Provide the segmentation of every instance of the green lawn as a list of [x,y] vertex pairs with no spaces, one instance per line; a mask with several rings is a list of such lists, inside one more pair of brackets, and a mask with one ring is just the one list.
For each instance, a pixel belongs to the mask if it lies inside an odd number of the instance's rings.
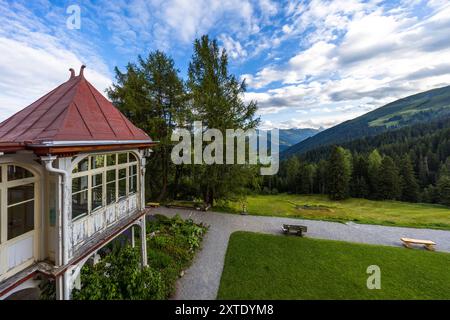
[[[336,221],[352,221],[360,223],[414,227],[420,227],[450,230],[450,208],[438,205],[409,203],[396,201],[375,201],[354,198],[342,201],[333,201],[324,195],[298,195],[280,194],[278,195],[253,195],[248,197],[247,209],[249,214],[258,215],[292,217]],[[231,203],[226,207],[214,208],[217,210],[236,213],[242,210],[241,206],[237,203]]]
[[[302,238],[291,236],[278,236],[244,232],[237,232],[231,235],[227,252],[218,295],[218,299],[450,299],[450,254],[413,249],[357,244],[345,242]],[[369,290],[366,285],[369,275],[366,271],[369,265],[379,265],[381,272],[381,289]]]

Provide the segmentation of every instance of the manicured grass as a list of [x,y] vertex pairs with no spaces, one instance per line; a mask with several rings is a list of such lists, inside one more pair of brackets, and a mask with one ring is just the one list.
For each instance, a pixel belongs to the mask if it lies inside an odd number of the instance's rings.
[[[409,203],[396,201],[375,201],[354,198],[341,201],[333,201],[324,195],[298,195],[281,194],[277,195],[253,195],[248,197],[247,210],[249,214],[257,215],[291,217],[336,221],[352,221],[360,223],[414,227],[430,228],[450,230],[450,208],[444,206],[428,204]],[[232,212],[236,213],[242,210],[241,206],[237,203],[231,203],[226,207],[220,207],[214,209],[226,212]]]
[[[291,236],[278,236],[244,232],[235,232],[231,236],[227,252],[218,295],[218,299],[450,299],[450,254],[413,249],[357,244],[345,242],[302,238]],[[368,290],[367,285],[367,268],[371,265],[378,265],[381,271],[381,289]]]

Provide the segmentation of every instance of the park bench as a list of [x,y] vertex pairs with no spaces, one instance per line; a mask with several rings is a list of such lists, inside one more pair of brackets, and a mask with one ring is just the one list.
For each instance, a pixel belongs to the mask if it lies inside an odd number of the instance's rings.
[[149,202],[145,205],[148,207],[154,208],[158,208],[160,205],[159,203],[155,202]]
[[295,225],[283,224],[283,225],[282,229],[283,233],[288,234],[292,232],[294,232],[299,236],[303,236],[303,232],[307,232],[307,227],[305,226],[299,225]]
[[408,248],[412,248],[411,244],[419,244],[424,245],[427,250],[435,251],[434,245],[435,247],[436,243],[430,240],[425,240],[406,238],[401,238],[401,242],[402,241],[404,246]]

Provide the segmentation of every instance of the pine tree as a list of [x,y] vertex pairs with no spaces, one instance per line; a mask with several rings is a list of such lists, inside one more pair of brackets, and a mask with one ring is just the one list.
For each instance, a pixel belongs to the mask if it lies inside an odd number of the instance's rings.
[[440,203],[445,205],[450,206],[450,176],[444,176],[440,177],[437,184],[437,188],[439,197],[439,201]]
[[450,206],[450,156],[446,161],[441,167],[439,171],[439,178],[437,182],[437,191],[439,199],[439,203],[449,206]]
[[380,169],[382,161],[382,158],[380,154],[377,149],[374,149],[370,154],[368,158],[368,172],[369,184],[371,196],[373,198],[379,198],[379,184],[380,186],[379,179]]
[[360,155],[355,155],[353,158],[353,167],[351,185],[350,189],[352,197],[364,198],[368,197],[370,192],[368,181],[368,162],[367,157]]
[[317,165],[317,167],[315,173],[315,179],[314,185],[316,189],[315,192],[319,193],[320,194],[324,194],[326,193],[327,177],[327,171],[328,165],[327,161],[322,159],[322,161],[321,159]]
[[351,177],[351,163],[347,152],[341,147],[333,147],[330,157],[328,161],[328,167],[327,174],[328,178],[327,189],[329,195],[331,199],[336,200],[340,200],[348,198],[349,194],[349,184]]
[[289,190],[293,192],[298,193],[298,188],[297,183],[299,172],[300,166],[300,162],[298,158],[298,157],[293,156],[288,159],[285,164],[286,170],[286,186]]
[[410,157],[406,154],[401,161],[400,173],[401,179],[401,198],[403,201],[414,202],[418,202],[419,192],[419,187]]
[[298,174],[297,185],[298,183],[298,192],[302,194],[309,194],[313,192],[314,181],[314,177],[316,168],[312,165],[305,162],[301,162]]
[[400,182],[400,178],[397,166],[395,164],[392,158],[388,156],[385,156],[382,161],[379,172],[379,184],[378,188],[381,199],[392,199],[394,200],[399,198],[401,189]]

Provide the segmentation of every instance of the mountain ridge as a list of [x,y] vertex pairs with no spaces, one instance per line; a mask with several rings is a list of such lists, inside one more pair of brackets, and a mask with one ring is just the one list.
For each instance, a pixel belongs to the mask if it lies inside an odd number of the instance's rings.
[[391,130],[397,129],[414,124],[441,118],[450,117],[450,86],[446,86],[408,96],[394,101],[351,120],[345,121],[335,126],[321,132],[294,145],[283,151],[281,155],[284,158],[296,154],[301,154],[319,147],[335,144],[344,143],[352,140],[376,135]]

